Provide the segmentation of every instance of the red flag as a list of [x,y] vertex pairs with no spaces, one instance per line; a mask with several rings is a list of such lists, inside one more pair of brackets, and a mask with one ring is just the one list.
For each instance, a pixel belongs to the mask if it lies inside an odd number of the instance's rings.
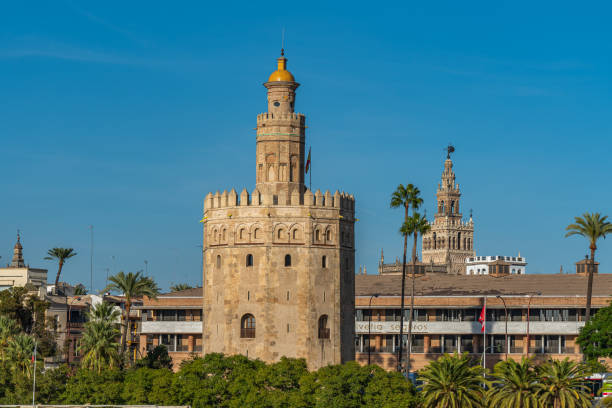
[[309,148],[309,151],[305,167],[305,173],[308,173],[310,167],[311,159],[311,148]]
[[486,307],[484,304],[478,320],[481,324],[481,332],[484,332],[485,330],[486,318]]

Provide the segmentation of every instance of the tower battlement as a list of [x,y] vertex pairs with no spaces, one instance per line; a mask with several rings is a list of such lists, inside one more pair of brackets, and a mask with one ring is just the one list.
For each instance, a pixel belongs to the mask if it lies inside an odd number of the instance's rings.
[[297,120],[299,125],[305,125],[305,115],[300,113],[291,112],[283,113],[277,113],[265,112],[257,115],[257,125],[267,125],[271,121],[276,121],[280,122],[284,121],[293,123]]
[[228,209],[247,206],[293,206],[335,208],[350,214],[354,214],[355,206],[355,200],[354,195],[337,191],[332,195],[328,189],[324,194],[319,189],[313,194],[311,190],[306,189],[305,193],[301,193],[297,190],[290,193],[287,191],[282,191],[278,194],[272,194],[268,192],[260,192],[256,187],[251,194],[244,188],[239,196],[234,188],[229,191],[225,190],[221,193],[218,191],[213,195],[210,191],[206,196],[204,202],[204,211],[205,215],[208,210],[217,209]]

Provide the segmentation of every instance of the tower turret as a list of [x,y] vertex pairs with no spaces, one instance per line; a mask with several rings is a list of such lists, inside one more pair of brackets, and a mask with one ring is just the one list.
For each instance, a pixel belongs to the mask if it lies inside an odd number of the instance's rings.
[[256,179],[257,187],[260,192],[276,194],[285,191],[289,194],[294,191],[304,193],[304,161],[305,139],[305,115],[294,112],[295,100],[295,92],[299,85],[287,68],[287,60],[281,52],[281,57],[277,61],[277,70],[273,72],[264,84],[267,90],[268,111],[257,116]]
[[24,268],[25,264],[23,256],[23,248],[20,242],[20,235],[18,231],[17,237],[17,241],[14,247],[13,252],[13,256],[12,261],[10,265],[11,268]]
[[465,273],[465,258],[474,256],[473,246],[474,230],[472,218],[468,222],[464,222],[460,210],[461,191],[457,183],[450,154],[454,151],[454,147],[449,145],[440,184],[439,182],[436,195],[437,201],[437,210],[434,216],[434,220],[431,224],[431,230],[423,236],[422,245],[423,251],[423,262],[444,265],[449,273]]

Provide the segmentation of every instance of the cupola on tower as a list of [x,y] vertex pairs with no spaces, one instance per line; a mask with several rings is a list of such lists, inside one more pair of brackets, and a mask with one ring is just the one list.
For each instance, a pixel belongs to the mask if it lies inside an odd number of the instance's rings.
[[245,187],[239,194],[234,190],[207,194],[204,203],[203,232],[204,296],[203,352],[208,353],[241,354],[268,362],[278,361],[282,357],[305,358],[310,369],[354,360],[354,197],[346,193],[312,192],[304,186],[305,138],[305,115],[295,112],[296,92],[299,85],[287,68],[287,60],[281,52],[277,68],[263,85],[267,88],[267,112],[257,115],[256,142],[256,186],[250,193]]

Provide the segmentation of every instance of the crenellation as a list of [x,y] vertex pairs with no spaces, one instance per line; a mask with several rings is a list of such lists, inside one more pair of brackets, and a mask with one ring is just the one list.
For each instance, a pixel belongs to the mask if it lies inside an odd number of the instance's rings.
[[236,192],[234,188],[232,188],[229,193],[227,197],[227,204],[229,207],[233,207],[238,205],[238,197]]
[[249,194],[246,188],[244,188],[241,193],[240,196],[240,205],[242,206],[246,206],[250,205]]

